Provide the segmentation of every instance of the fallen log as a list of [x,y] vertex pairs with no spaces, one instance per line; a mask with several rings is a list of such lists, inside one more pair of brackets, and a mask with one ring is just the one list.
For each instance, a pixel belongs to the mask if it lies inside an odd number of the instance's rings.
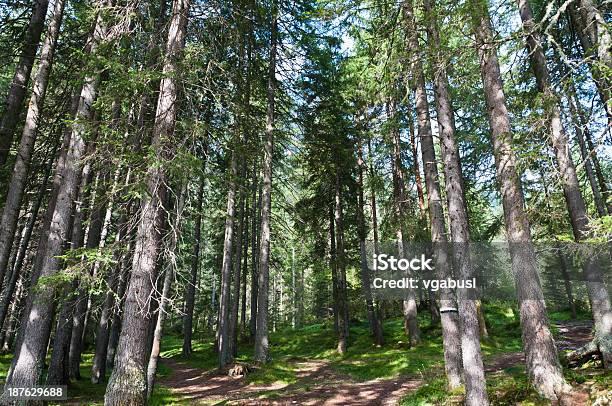
[[582,347],[575,350],[569,353],[564,357],[564,361],[567,366],[572,367],[578,367],[591,360],[597,359],[601,359],[601,354],[598,343],[597,339],[594,339]]

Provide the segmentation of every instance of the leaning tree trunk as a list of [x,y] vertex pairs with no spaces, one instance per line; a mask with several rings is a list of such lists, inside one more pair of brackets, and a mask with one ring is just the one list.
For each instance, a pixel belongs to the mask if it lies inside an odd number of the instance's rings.
[[271,197],[272,185],[273,144],[275,127],[275,85],[277,42],[277,15],[276,2],[273,3],[269,61],[267,91],[267,112],[263,164],[263,185],[262,194],[260,244],[258,274],[258,288],[257,315],[254,358],[257,363],[266,363],[268,359],[268,296],[269,276]]
[[[137,233],[132,270],[123,312],[122,327],[115,359],[115,365],[106,390],[105,405],[145,405],[147,389],[146,365],[148,355],[146,334],[151,317],[148,313],[148,308],[143,308],[149,301],[153,288],[152,283],[155,279],[156,265],[160,240],[158,234],[159,228],[164,222],[165,213],[164,206],[168,176],[163,165],[150,165],[146,175],[147,193],[141,202],[141,218]],[[166,59],[160,84],[157,108],[152,140],[152,148],[156,155],[156,162],[169,162],[172,158],[172,149],[170,145],[175,126],[178,107],[179,81],[177,75],[179,57],[184,47],[189,8],[189,0],[174,0],[166,48]]]
[[[413,78],[415,87],[418,133],[420,139],[426,186],[431,230],[431,236],[435,258],[436,278],[441,279],[452,277],[451,264],[442,204],[434,146],[424,77],[416,28],[411,1],[406,0],[403,4],[408,34],[408,48]],[[460,329],[454,294],[450,289],[440,289],[440,314],[442,329],[445,360],[445,368],[449,387],[453,389],[461,385],[461,370],[462,366]]]
[[[442,158],[444,163],[445,182],[451,233],[451,238],[454,262],[459,279],[468,280],[474,277],[474,268],[470,258],[469,244],[470,240],[468,218],[466,208],[464,185],[457,145],[455,138],[455,124],[446,68],[446,61],[440,50],[442,45],[439,35],[435,0],[425,0],[425,9],[428,26],[429,47],[432,51],[432,60],[438,128]],[[473,300],[465,289],[457,289],[458,314],[461,332],[461,347],[464,379],[466,388],[466,406],[489,405],[486,389],[486,383],[480,343],[480,325],[478,316],[477,303]],[[427,149],[433,150],[433,142],[427,141]]]
[[[4,280],[18,220],[19,210],[26,185],[31,160],[38,131],[38,126],[42,111],[55,48],[63,15],[65,0],[57,0],[55,4],[52,16],[49,23],[48,32],[42,48],[38,70],[33,85],[33,90],[28,108],[18,152],[13,169],[5,203],[2,214],[0,233],[0,285]],[[1,132],[5,127],[0,127],[0,137],[2,137]],[[6,111],[2,121],[7,117]],[[43,3],[37,1],[37,5]]]
[[518,298],[524,350],[526,355],[526,365],[528,374],[538,392],[550,399],[557,399],[570,389],[563,376],[556,352],[554,340],[550,329],[540,282],[537,271],[537,263],[528,220],[524,207],[524,198],[517,166],[517,159],[512,149],[512,134],[505,99],[500,69],[488,11],[488,3],[484,0],[472,0],[472,23],[479,55],[482,78],[491,132],[498,181],[500,186],[507,236],[510,247],[510,254]]
[[[35,58],[43,29],[49,1],[47,0],[36,0],[33,8],[32,15],[25,36],[25,42],[23,46],[20,58],[17,64],[12,82],[3,106],[2,117],[0,121],[0,167],[6,163],[13,139],[16,126],[18,122]],[[54,24],[53,20],[50,25]]]
[[201,230],[202,222],[202,207],[204,195],[204,188],[205,182],[202,178],[199,183],[196,207],[195,207],[194,242],[193,250],[191,260],[190,278],[185,293],[185,313],[183,321],[183,331],[184,337],[182,349],[183,356],[189,356],[192,352],[193,316],[195,304],[195,298],[196,286],[198,274],[200,258]]
[[[49,225],[48,236],[44,249],[38,251],[37,266],[32,276],[31,287],[37,286],[36,290],[31,291],[28,297],[21,328],[28,333],[23,334],[15,354],[6,382],[7,386],[32,386],[38,383],[41,377],[53,320],[55,288],[48,285],[36,286],[39,278],[47,278],[56,275],[61,267],[61,261],[59,257],[62,253],[69,229],[74,200],[76,196],[81,169],[80,165],[85,151],[84,137],[87,130],[86,123],[91,119],[92,105],[95,99],[100,78],[99,73],[85,78],[80,97],[78,110],[73,122],[68,151],[62,166],[58,166],[55,176],[59,185],[56,201]],[[98,46],[106,35],[106,28],[101,16],[98,16],[92,36],[90,54],[95,55]]]
[[[561,116],[560,101],[550,85],[549,76],[545,56],[535,24],[532,11],[528,0],[517,0],[518,5],[524,29],[527,33],[527,41],[531,61],[539,91],[543,94],[551,132],[551,142],[554,149],[562,183],[565,199],[569,214],[575,240],[579,243],[589,237],[589,220],[576,171],[570,152],[569,142],[562,125]],[[583,265],[593,317],[595,324],[595,335],[603,358],[604,366],[608,369],[612,369],[612,309],[608,292],[599,263],[594,259],[587,258]]]

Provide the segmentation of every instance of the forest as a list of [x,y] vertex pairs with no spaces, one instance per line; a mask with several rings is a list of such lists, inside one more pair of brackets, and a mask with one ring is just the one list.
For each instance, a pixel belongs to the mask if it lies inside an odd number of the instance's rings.
[[0,0],[0,362],[1,404],[167,405],[604,405],[612,403],[612,308],[610,303],[612,237],[612,1],[603,0]]

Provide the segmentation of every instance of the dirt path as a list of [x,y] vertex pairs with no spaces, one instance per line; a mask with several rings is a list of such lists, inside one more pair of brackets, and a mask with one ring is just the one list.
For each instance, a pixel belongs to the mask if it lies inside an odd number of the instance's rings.
[[406,376],[385,380],[380,379],[363,382],[357,382],[346,375],[340,374],[332,369],[326,360],[295,361],[297,383],[291,384],[280,383],[269,385],[246,384],[243,379],[218,374],[214,371],[202,373],[202,371],[171,359],[163,359],[163,363],[174,371],[171,375],[161,380],[160,384],[172,388],[187,400],[196,404],[214,404],[218,403],[242,405],[349,405],[395,405],[406,392],[418,388],[422,383],[421,379]]
[[[420,387],[423,383],[422,378],[414,376],[402,376],[392,379],[380,379],[362,382],[357,382],[349,376],[333,370],[327,361],[319,360],[295,360],[294,365],[297,382],[293,384],[280,383],[265,385],[248,384],[242,379],[219,374],[215,371],[206,372],[171,359],[163,359],[162,362],[173,371],[172,375],[160,380],[160,384],[173,389],[191,404],[273,405],[353,405],[357,406],[384,405],[396,405],[405,394]],[[561,336],[557,343],[559,349],[576,349],[590,340],[591,323],[583,322],[566,322],[557,325]],[[520,352],[497,355],[487,360],[485,368],[488,373],[495,373],[507,368],[524,362],[524,354]]]

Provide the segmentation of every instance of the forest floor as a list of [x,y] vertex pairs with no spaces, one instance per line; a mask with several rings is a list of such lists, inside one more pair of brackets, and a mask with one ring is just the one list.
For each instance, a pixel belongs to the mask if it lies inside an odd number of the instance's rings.
[[[423,319],[423,344],[413,348],[407,348],[400,320],[392,320],[385,323],[386,344],[382,347],[373,346],[365,325],[351,327],[351,344],[346,355],[340,356],[333,351],[335,339],[329,326],[319,325],[309,326],[296,331],[286,330],[272,334],[270,354],[273,361],[239,379],[217,372],[212,346],[202,343],[197,344],[193,357],[184,360],[178,351],[178,344],[169,341],[165,344],[172,348],[164,353],[163,365],[171,372],[158,382],[174,395],[168,401],[187,404],[260,405],[389,405],[460,404],[462,397],[461,390],[451,394],[444,389],[442,354],[439,326],[431,326]],[[530,388],[524,373],[524,355],[521,351],[520,331],[515,312],[510,308],[489,306],[488,310],[491,338],[483,343],[488,389],[494,404],[547,404]],[[585,320],[569,321],[566,314],[558,313],[553,325],[559,351],[567,351],[580,347],[591,339],[591,322]],[[577,371],[567,369],[566,376],[577,390],[570,403],[578,405],[587,405],[592,386],[600,389],[610,382],[610,375],[596,368],[588,368]],[[239,353],[238,361],[248,363],[251,352]]]
[[[463,396],[461,389],[451,393],[445,389],[441,333],[439,325],[431,325],[426,314],[422,314],[420,320],[423,342],[411,348],[406,341],[401,319],[390,319],[384,323],[385,346],[373,346],[366,323],[352,322],[348,352],[341,357],[335,350],[336,338],[330,324],[309,325],[299,329],[280,329],[270,335],[270,362],[263,367],[255,368],[244,377],[235,378],[219,373],[216,367],[217,359],[210,336],[203,336],[194,341],[194,352],[188,359],[181,356],[182,337],[170,333],[162,342],[162,361],[158,369],[158,378],[150,405],[400,405],[405,406],[450,404],[460,404]],[[521,335],[517,311],[507,304],[486,305],[485,311],[490,337],[482,343],[489,396],[494,405],[535,405],[546,404],[530,386],[524,372],[524,356],[521,350]],[[573,404],[588,405],[589,399],[605,391],[612,381],[612,374],[606,373],[592,361],[579,369],[565,369],[566,378],[578,392]],[[576,348],[589,341],[591,324],[582,313],[583,320],[571,321],[565,312],[550,314],[559,350],[567,351]],[[70,384],[68,390],[71,405],[103,405],[105,384],[90,384],[91,353],[85,353],[81,370],[82,379]],[[252,357],[252,345],[246,342],[241,344],[237,362],[249,364]],[[10,366],[10,355],[1,355],[0,360],[0,384]]]

